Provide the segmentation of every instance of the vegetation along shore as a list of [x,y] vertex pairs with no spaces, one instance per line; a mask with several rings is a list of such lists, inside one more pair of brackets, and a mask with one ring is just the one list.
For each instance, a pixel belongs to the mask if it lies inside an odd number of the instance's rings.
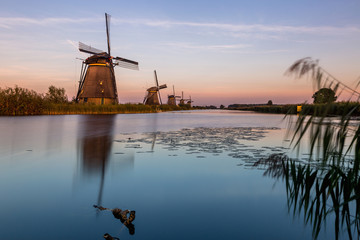
[[156,106],[152,105],[136,104],[113,104],[97,105],[88,103],[84,104],[78,104],[73,101],[68,101],[64,88],[58,88],[51,86],[46,94],[40,94],[34,91],[16,86],[13,88],[0,89],[0,116],[15,116],[38,115],[51,115],[74,114],[107,114],[130,113],[151,113],[167,111],[171,111],[188,110],[192,108],[188,105],[184,104],[179,106],[161,105]]
[[[301,113],[303,114],[308,115],[322,115],[326,114],[326,116],[340,116],[348,113],[351,111],[351,116],[360,116],[360,102],[334,102],[332,103],[306,104],[294,104],[274,105],[258,104],[254,105],[248,104],[235,104],[229,105],[227,109],[231,110],[235,110],[252,111],[266,113],[293,114]],[[298,111],[298,106],[301,106],[300,111]]]

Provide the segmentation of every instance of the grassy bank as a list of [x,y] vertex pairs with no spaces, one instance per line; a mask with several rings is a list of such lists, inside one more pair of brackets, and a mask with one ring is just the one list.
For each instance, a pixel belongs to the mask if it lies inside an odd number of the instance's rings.
[[38,115],[56,115],[79,114],[118,114],[133,113],[131,114],[140,113],[152,113],[168,111],[188,110],[192,108],[185,106],[180,107],[178,106],[160,105],[162,106],[154,106],[139,104],[121,104],[97,105],[87,104],[65,103],[58,104],[54,103],[44,103],[40,106],[29,102],[27,103],[23,103],[19,105],[14,105],[14,107],[7,107],[3,108],[1,105],[0,112],[0,116],[15,116]]
[[137,113],[154,113],[159,112],[170,111],[189,110],[189,107],[170,106],[168,105],[154,106],[139,104],[120,104],[112,105],[114,104],[106,105],[101,105],[79,104],[52,104],[42,112],[43,114],[48,115],[73,114],[114,114]]
[[64,91],[66,90],[52,86],[49,87],[49,92],[45,94],[40,94],[32,90],[25,89],[17,86],[13,88],[0,89],[0,116],[15,116],[38,115],[53,115],[76,114],[109,114],[132,113],[151,113],[167,111],[189,110],[191,107],[187,105],[179,106],[172,106],[166,105],[156,106],[152,106],[140,104],[113,104],[105,105],[83,104],[79,104],[72,102],[68,102]]
[[[302,108],[301,113],[308,115],[314,115],[321,116],[325,114],[328,116],[341,116],[346,114],[352,111],[351,114],[353,116],[360,116],[360,103],[356,102],[336,102],[329,104],[301,104]],[[273,105],[251,106],[246,106],[234,108],[229,108],[229,110],[237,110],[252,111],[266,113],[292,114],[296,114],[298,105],[290,104],[285,105]]]

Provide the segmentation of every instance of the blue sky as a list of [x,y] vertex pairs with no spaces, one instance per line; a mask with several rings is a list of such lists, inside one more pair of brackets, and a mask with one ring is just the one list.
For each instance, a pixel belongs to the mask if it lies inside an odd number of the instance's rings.
[[283,74],[295,60],[308,56],[320,60],[320,65],[339,79],[350,86],[355,86],[360,73],[358,65],[360,61],[360,21],[359,17],[360,1],[197,1],[106,1],[55,1],[4,1],[0,10],[0,88],[13,87],[15,84],[44,93],[50,85],[64,87],[70,98],[75,95],[81,66],[81,59],[89,56],[77,50],[78,40],[106,51],[106,42],[104,12],[111,14],[111,38],[112,54],[138,61],[140,65],[140,71],[117,68],[116,73],[120,102],[142,102],[146,88],[154,84],[153,70],[157,70],[160,83],[167,83],[170,88],[163,90],[163,97],[170,93],[173,84],[180,95],[183,90],[185,95],[191,95],[195,105],[243,103],[263,103],[270,99],[275,103],[296,103],[310,100],[313,92],[311,81],[304,79],[296,80]]

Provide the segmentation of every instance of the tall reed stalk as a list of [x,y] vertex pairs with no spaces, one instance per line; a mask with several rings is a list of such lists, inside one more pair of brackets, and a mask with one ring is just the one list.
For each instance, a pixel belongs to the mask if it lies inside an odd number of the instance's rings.
[[307,163],[295,161],[283,155],[273,155],[255,164],[267,165],[268,169],[264,174],[271,177],[284,179],[286,187],[289,211],[296,215],[303,215],[305,224],[311,224],[314,240],[318,237],[321,229],[329,217],[334,217],[334,228],[335,238],[339,239],[344,230],[348,239],[360,238],[360,177],[359,173],[360,161],[360,125],[358,120],[354,120],[353,116],[359,111],[359,103],[349,102],[354,99],[360,100],[360,93],[344,84],[319,66],[319,62],[308,58],[297,60],[286,72],[300,78],[306,76],[311,78],[316,88],[332,88],[338,96],[347,91],[350,95],[349,100],[341,103],[342,108],[338,117],[331,117],[333,110],[334,104],[328,103],[302,109],[297,117],[287,115],[289,122],[288,133],[291,137],[291,143],[299,152],[303,143],[309,144],[309,159]]

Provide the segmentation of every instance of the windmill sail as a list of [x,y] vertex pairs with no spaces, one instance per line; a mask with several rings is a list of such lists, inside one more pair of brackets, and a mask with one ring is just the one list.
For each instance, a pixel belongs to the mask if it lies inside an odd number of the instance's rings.
[[91,54],[98,54],[104,52],[104,51],[94,48],[81,42],[79,42],[79,51]]
[[106,25],[107,42],[108,48],[108,53],[111,57],[110,46],[110,22],[111,16],[109,14],[105,13]]
[[135,70],[139,70],[138,63],[138,62],[123,58],[119,57],[114,57],[116,58],[112,58],[116,61],[115,62],[114,64],[121,67]]

